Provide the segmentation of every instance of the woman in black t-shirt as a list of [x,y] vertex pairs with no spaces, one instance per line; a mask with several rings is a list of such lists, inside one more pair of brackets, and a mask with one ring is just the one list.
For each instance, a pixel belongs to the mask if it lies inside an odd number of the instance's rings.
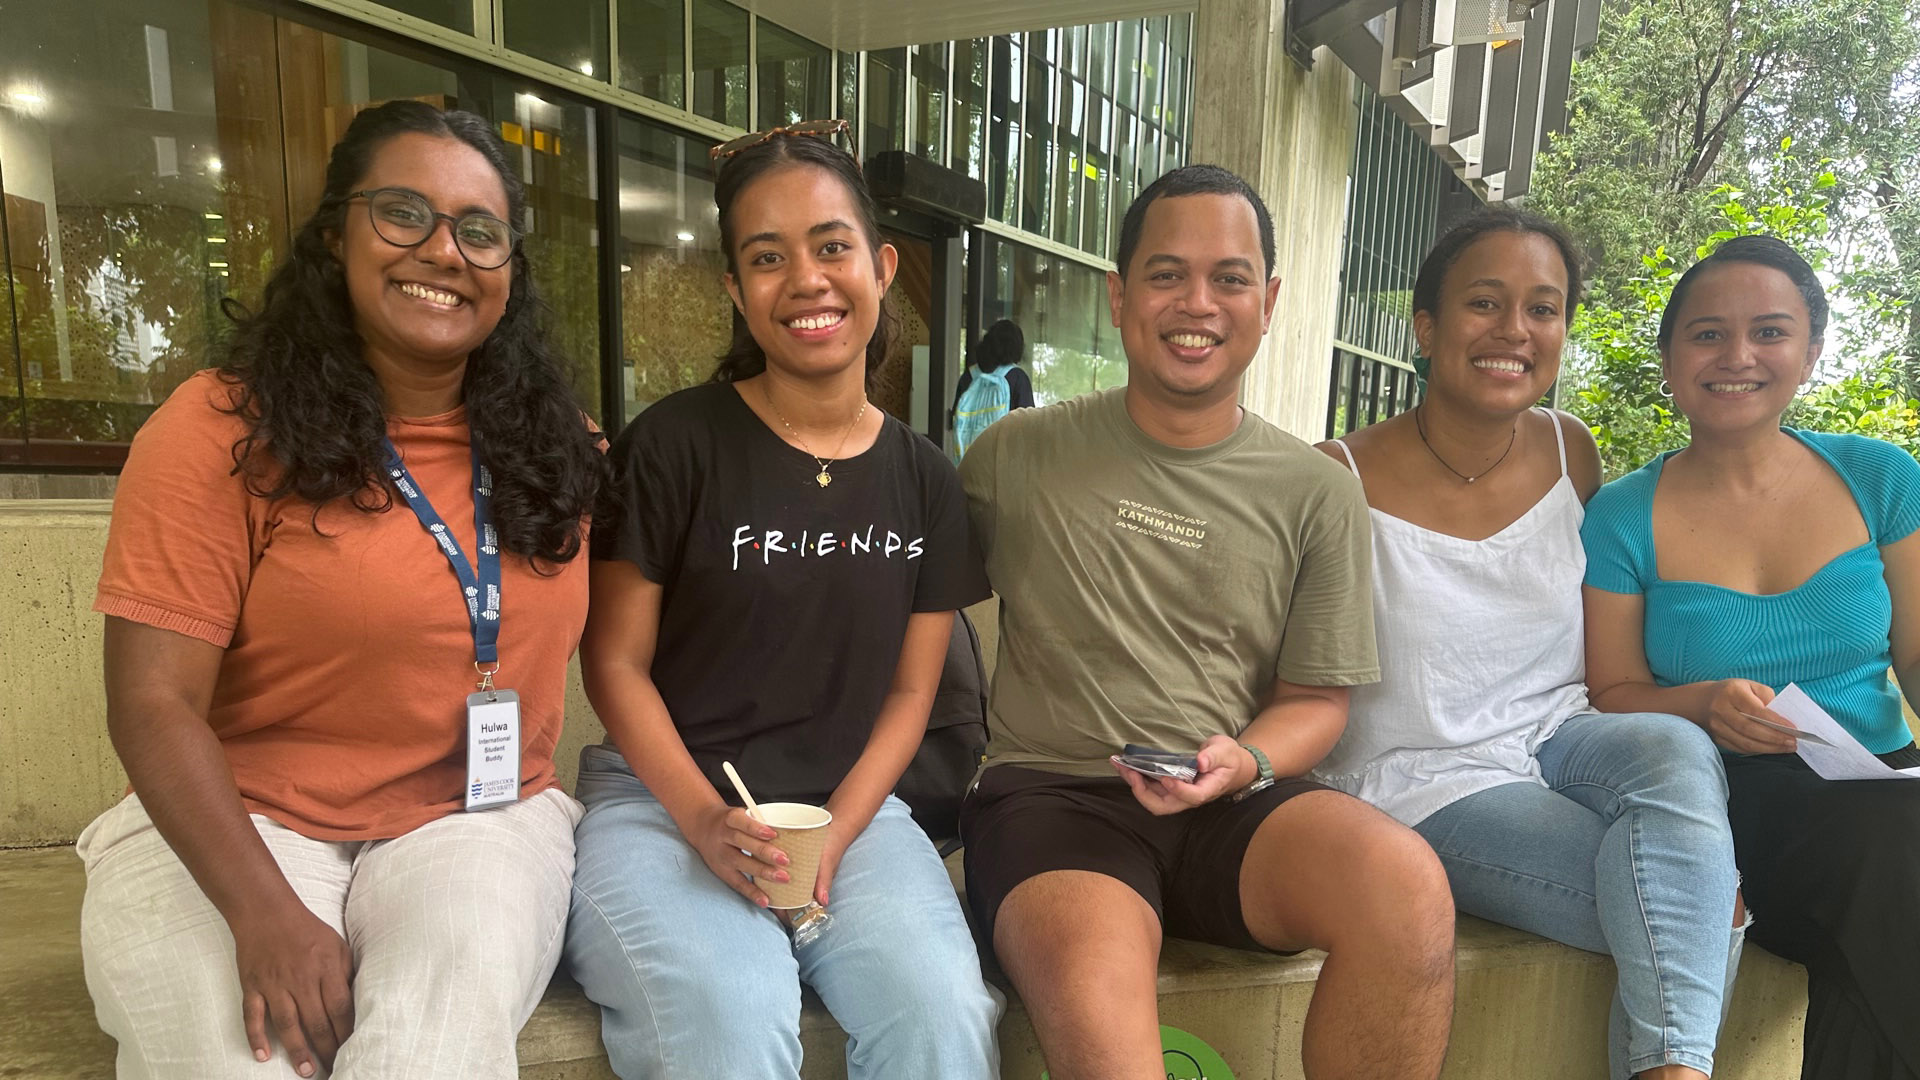
[[[921,743],[957,609],[988,595],[955,471],[934,446],[867,401],[867,378],[886,355],[884,298],[898,255],[880,239],[870,198],[853,159],[825,139],[776,131],[723,158],[715,192],[735,314],[733,344],[711,383],[668,396],[630,423],[611,450],[621,511],[593,531],[592,604],[581,654],[588,693],[611,738],[583,753],[578,794],[589,810],[580,828],[568,957],[583,988],[603,1009],[603,1040],[621,1077],[798,1078],[800,983],[812,984],[849,1036],[849,1080],[997,1076],[994,1028],[1000,1007],[982,982],[976,950],[939,856],[892,790]],[[729,803],[721,762],[732,761],[758,798],[822,804],[833,813],[813,897],[834,919],[815,940],[795,945],[761,886],[787,877],[773,831]]]

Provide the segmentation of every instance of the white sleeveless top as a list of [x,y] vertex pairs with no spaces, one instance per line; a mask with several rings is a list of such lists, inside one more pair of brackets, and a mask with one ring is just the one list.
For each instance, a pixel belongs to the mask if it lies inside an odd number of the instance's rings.
[[[1352,688],[1347,731],[1315,773],[1322,782],[1365,800],[1410,826],[1466,795],[1511,782],[1543,783],[1534,753],[1566,718],[1592,711],[1586,695],[1581,588],[1586,562],[1579,532],[1585,512],[1569,475],[1559,419],[1550,416],[1559,445],[1561,476],[1549,492],[1515,521],[1488,539],[1473,541],[1430,530],[1371,508],[1374,604],[1382,682]],[[1336,440],[1358,478],[1358,467],[1344,441]]]

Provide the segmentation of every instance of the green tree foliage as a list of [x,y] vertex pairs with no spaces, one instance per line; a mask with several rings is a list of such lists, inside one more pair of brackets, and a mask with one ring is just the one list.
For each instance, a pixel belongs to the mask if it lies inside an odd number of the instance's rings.
[[[1829,283],[1829,297],[1838,319],[1828,330],[1826,348],[1810,388],[1802,393],[1783,421],[1793,427],[1870,435],[1920,452],[1920,404],[1902,387],[1902,334],[1910,316],[1910,301],[1888,289],[1888,277],[1861,262],[1842,263],[1834,251],[1831,212],[1839,182],[1826,162],[1808,168],[1792,155],[1791,139],[1784,140],[1763,176],[1769,195],[1761,200],[1728,184],[1714,190],[1705,239],[1687,255],[1689,264],[1736,235],[1759,233],[1776,236],[1795,246]],[[1681,268],[1663,244],[1640,257],[1638,271],[1595,297],[1578,313],[1569,331],[1563,404],[1586,421],[1595,434],[1608,478],[1633,470],[1660,453],[1686,445],[1688,427],[1664,392],[1656,334]]]
[[[1625,303],[1632,295],[1627,283],[1642,274],[1641,256],[1664,245],[1684,251],[1718,228],[1722,188],[1753,192],[1767,180],[1774,148],[1789,137],[1804,160],[1825,162],[1836,179],[1826,209],[1831,225],[1824,237],[1834,270],[1877,277],[1876,292],[1893,298],[1920,295],[1920,5],[1908,0],[1617,0],[1606,6],[1599,43],[1573,70],[1569,125],[1540,160],[1529,206],[1568,224],[1595,255],[1595,291]],[[1908,305],[1900,373],[1908,389],[1920,388],[1920,306]]]
[[1787,422],[1874,434],[1910,445],[1920,376],[1920,192],[1920,5],[1908,0],[1609,0],[1598,44],[1573,70],[1569,125],[1540,159],[1528,207],[1566,223],[1593,254],[1591,301],[1570,332],[1564,404],[1590,420],[1612,476],[1685,441],[1685,425],[1659,393],[1659,357],[1652,339],[1676,274],[1732,234],[1767,231],[1791,242],[1822,272],[1835,302],[1835,323],[1813,383]]

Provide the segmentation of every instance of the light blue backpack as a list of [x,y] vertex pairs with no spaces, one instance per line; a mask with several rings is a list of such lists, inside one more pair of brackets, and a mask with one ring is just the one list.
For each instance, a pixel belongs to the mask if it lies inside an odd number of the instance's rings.
[[954,459],[961,459],[982,431],[1013,408],[1014,398],[1006,386],[1006,374],[1013,365],[1001,365],[992,371],[982,371],[968,364],[968,372],[972,376],[958,402],[954,402]]
[[1012,365],[1004,365],[989,373],[984,373],[970,365],[971,380],[956,404],[954,422],[956,458],[963,456],[982,431],[1010,411],[1010,392],[1006,375]]

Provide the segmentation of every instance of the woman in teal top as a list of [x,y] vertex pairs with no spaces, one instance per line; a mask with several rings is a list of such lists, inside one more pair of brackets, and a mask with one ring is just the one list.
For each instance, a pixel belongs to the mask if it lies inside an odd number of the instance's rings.
[[1784,243],[1764,236],[1730,240],[1683,275],[1663,316],[1659,340],[1674,405],[1691,420],[1692,443],[1603,488],[1588,505],[1585,524],[1588,681],[1594,706],[1610,711],[1663,711],[1685,716],[1708,731],[1726,754],[1729,806],[1744,894],[1755,915],[1750,940],[1809,968],[1809,1007],[1802,1074],[1805,1080],[1915,1080],[1920,1069],[1920,782],[1823,780],[1794,754],[1795,740],[1751,719],[1788,723],[1766,707],[1777,691],[1795,682],[1868,748],[1897,769],[1920,765],[1889,670],[1906,690],[1920,690],[1920,466],[1905,450],[1874,439],[1782,429],[1780,419],[1819,355],[1828,314],[1824,292],[1812,269]]

